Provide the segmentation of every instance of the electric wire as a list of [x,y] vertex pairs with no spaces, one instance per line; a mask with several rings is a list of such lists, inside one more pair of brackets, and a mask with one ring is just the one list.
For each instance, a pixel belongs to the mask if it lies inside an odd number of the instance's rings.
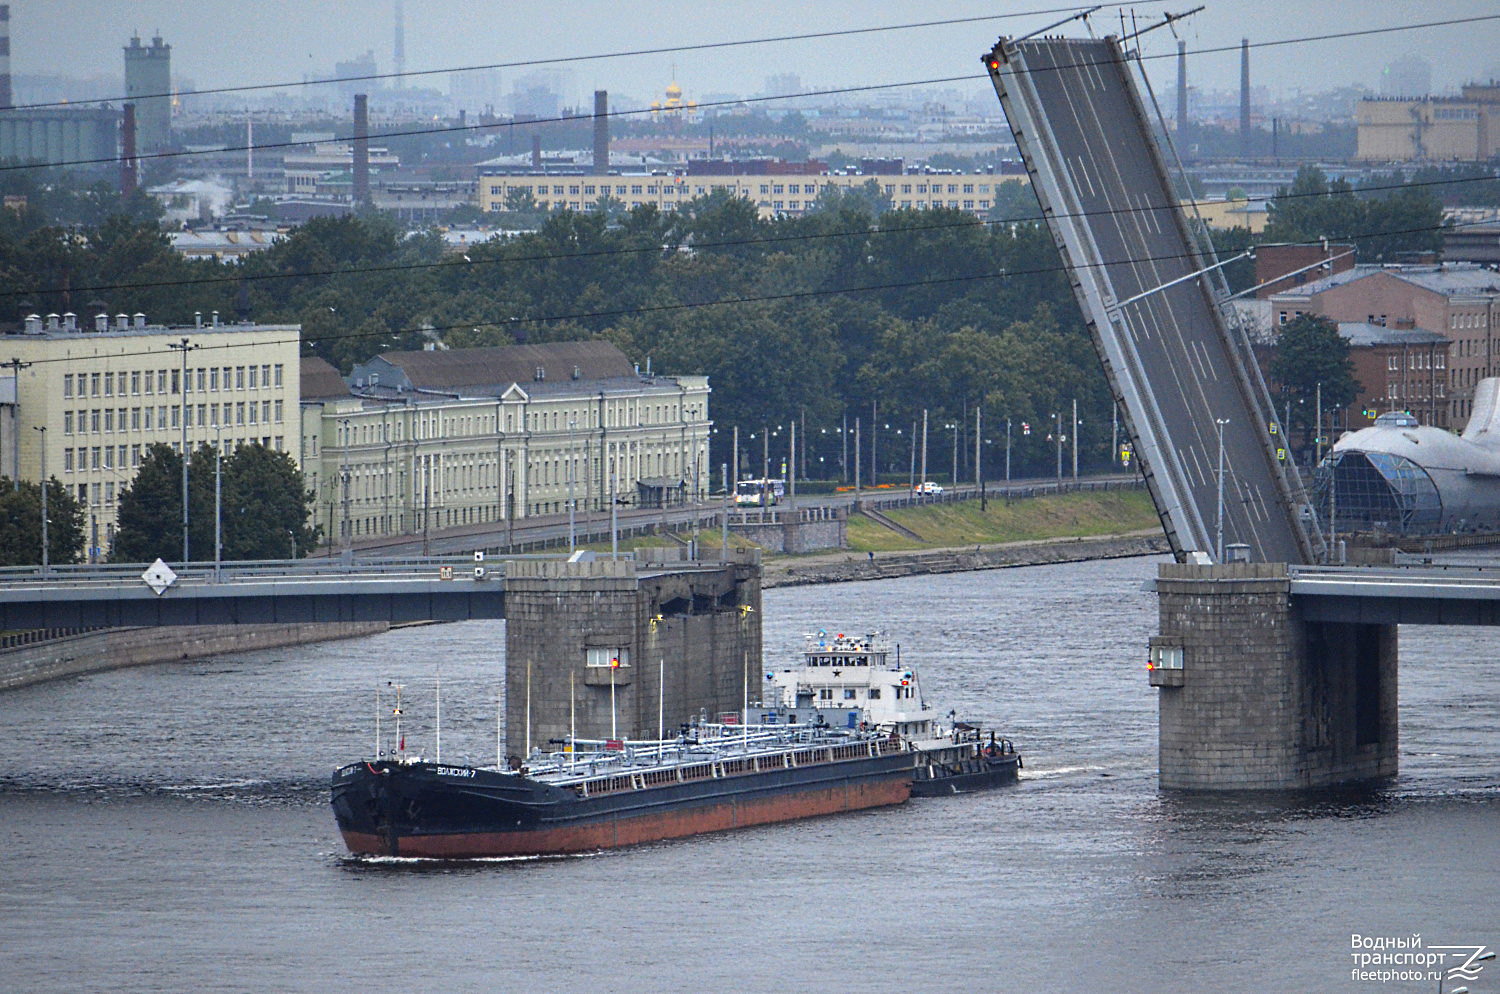
[[467,72],[529,68],[559,64],[711,50],[862,35],[1052,15],[1087,10],[1090,5],[1077,5],[1009,13],[807,33],[567,56],[561,56],[503,62],[320,79],[230,86],[190,90],[185,93],[173,92],[90,98],[83,100],[40,102],[14,105],[8,110],[28,110],[89,104],[249,92],[311,86],[402,79]]
[[[300,332],[295,337],[258,341],[253,345],[202,342],[201,348],[208,351],[295,343],[314,348],[322,341],[349,341],[361,339],[394,339],[410,335],[428,335],[462,330],[505,329],[513,331],[519,327],[626,317],[693,310],[701,308],[733,306],[959,284],[1070,272],[1066,263],[1026,269],[1002,269],[998,271],[839,287],[798,290],[704,301],[679,301],[606,310],[583,311],[549,315],[513,316],[500,320],[455,322],[439,326],[431,325],[370,331],[350,331],[319,335],[316,340],[305,339]],[[1194,259],[1190,254],[1170,253],[1163,255],[1137,256],[1095,263],[1077,264],[1079,268],[1107,268],[1113,266]],[[1392,229],[1354,234],[1347,238],[1367,238],[1441,230],[1433,226],[1405,229]],[[159,354],[159,348],[114,353],[117,358]],[[37,357],[33,362],[42,364],[73,361],[73,357]],[[194,328],[172,328],[172,332],[193,333]]]
[[[553,262],[604,257],[663,253],[674,246],[654,243],[647,246],[606,248],[574,252],[471,259],[466,253],[458,259],[448,257],[437,261],[271,273],[216,275],[196,278],[44,288],[0,290],[0,299],[36,296],[66,292],[79,294],[195,286],[224,285],[459,268]],[[752,247],[819,240],[868,237],[1042,222],[1041,215],[1027,217],[995,219],[972,218],[935,223],[763,236],[715,241],[694,241],[689,247],[696,251],[741,247]],[[1346,194],[1358,197],[1377,192],[1500,180],[1500,173],[1470,177],[1457,177],[1400,183],[1370,185],[1337,192],[1288,193],[1272,198],[1278,200],[1312,199]],[[1156,207],[1127,207],[1078,212],[1057,212],[1051,216],[1058,219],[1078,219],[1150,213],[1168,208]],[[491,242],[479,242],[469,247],[471,251]],[[1378,237],[1372,236],[1329,236],[1335,239],[1360,237]],[[1462,222],[1467,226],[1487,222]]]
[[[988,79],[988,74],[965,74],[910,81],[831,88],[795,94],[766,95],[698,103],[698,110],[906,88]],[[587,122],[591,115],[560,115],[556,117],[428,127],[372,133],[364,137],[365,141],[464,133],[553,124]],[[1423,22],[1416,24],[1354,30],[1251,43],[1250,48],[1274,47],[1500,20],[1499,14]],[[182,158],[198,155],[304,147],[321,143],[317,140],[289,141],[255,145],[231,145],[210,149],[172,150],[136,155],[134,162]],[[122,161],[118,155],[47,163],[0,163],[0,172],[118,163]],[[1082,68],[1101,63],[1085,61],[1038,67],[1032,73]],[[635,110],[611,111],[608,116],[612,120],[658,113],[650,107]],[[1240,50],[1240,46],[1217,46],[1198,50],[1185,54],[1214,54]],[[1175,58],[1176,52],[1135,56],[1142,61]],[[351,134],[334,140],[343,141],[355,140]]]

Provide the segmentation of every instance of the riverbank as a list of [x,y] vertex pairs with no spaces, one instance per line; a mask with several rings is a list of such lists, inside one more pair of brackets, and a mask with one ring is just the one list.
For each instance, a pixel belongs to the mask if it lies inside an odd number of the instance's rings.
[[1111,535],[1010,542],[959,547],[891,552],[840,552],[796,557],[779,557],[763,563],[762,589],[791,586],[881,579],[899,577],[1161,554],[1169,552],[1167,540],[1158,527]]

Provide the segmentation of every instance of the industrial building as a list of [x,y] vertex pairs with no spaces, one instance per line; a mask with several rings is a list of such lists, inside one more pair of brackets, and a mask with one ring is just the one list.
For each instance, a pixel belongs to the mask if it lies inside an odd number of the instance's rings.
[[1488,161],[1500,154],[1500,85],[1493,83],[1464,85],[1458,98],[1426,96],[1360,100],[1356,106],[1357,142],[1356,158],[1365,161],[1404,162]]
[[124,48],[125,97],[136,106],[137,134],[137,150],[142,153],[151,153],[167,149],[171,143],[172,86],[171,81],[171,47],[158,35],[153,38],[150,46],[142,46],[140,37],[136,34]]

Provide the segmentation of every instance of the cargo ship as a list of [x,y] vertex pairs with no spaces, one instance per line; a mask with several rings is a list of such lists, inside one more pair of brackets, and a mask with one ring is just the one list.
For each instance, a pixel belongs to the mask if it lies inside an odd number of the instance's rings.
[[779,709],[750,709],[717,722],[693,721],[671,740],[566,740],[561,750],[514,759],[504,768],[449,765],[405,754],[404,750],[342,766],[332,776],[332,804],[338,827],[350,852],[356,855],[454,859],[567,854],[902,803],[912,791],[912,755],[898,735],[875,731],[873,726],[836,728],[818,720],[801,724]]
[[944,717],[924,699],[916,668],[901,659],[901,649],[883,631],[852,636],[823,630],[806,635],[797,665],[767,669],[764,698],[804,723],[821,715],[823,722],[836,727],[862,728],[902,739],[912,759],[914,796],[929,796],[970,792],[1016,782],[1023,762],[1010,740],[959,719],[953,710]]

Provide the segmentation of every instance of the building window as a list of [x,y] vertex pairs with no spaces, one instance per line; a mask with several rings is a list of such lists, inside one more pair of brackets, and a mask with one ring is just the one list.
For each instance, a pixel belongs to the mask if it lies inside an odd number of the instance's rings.
[[245,366],[239,366],[235,368],[235,390],[241,390],[245,389]]
[[69,435],[73,434],[73,426],[74,420],[73,411],[64,411],[64,434]]
[[219,370],[216,366],[209,369],[209,389],[216,391],[219,389]]
[[74,468],[74,449],[68,448],[64,450],[64,472],[72,472]]
[[630,666],[628,648],[586,648],[586,666],[592,668],[618,668]]
[[273,368],[274,370],[274,385],[277,389],[283,386],[283,364],[275,364]]
[[63,398],[72,398],[74,391],[74,378],[73,374],[65,374],[63,380]]
[[257,389],[258,385],[258,372],[256,366],[252,365],[248,367],[248,388],[252,390]]
[[98,433],[100,429],[99,415],[100,413],[98,409],[90,409],[90,433]]
[[90,449],[90,468],[94,470],[99,470],[101,463],[101,450],[99,446],[95,446]]
[[114,409],[104,409],[104,431],[110,433],[114,431]]
[[245,404],[242,402],[235,405],[236,409],[235,413],[236,417],[235,424],[240,425],[245,424]]

